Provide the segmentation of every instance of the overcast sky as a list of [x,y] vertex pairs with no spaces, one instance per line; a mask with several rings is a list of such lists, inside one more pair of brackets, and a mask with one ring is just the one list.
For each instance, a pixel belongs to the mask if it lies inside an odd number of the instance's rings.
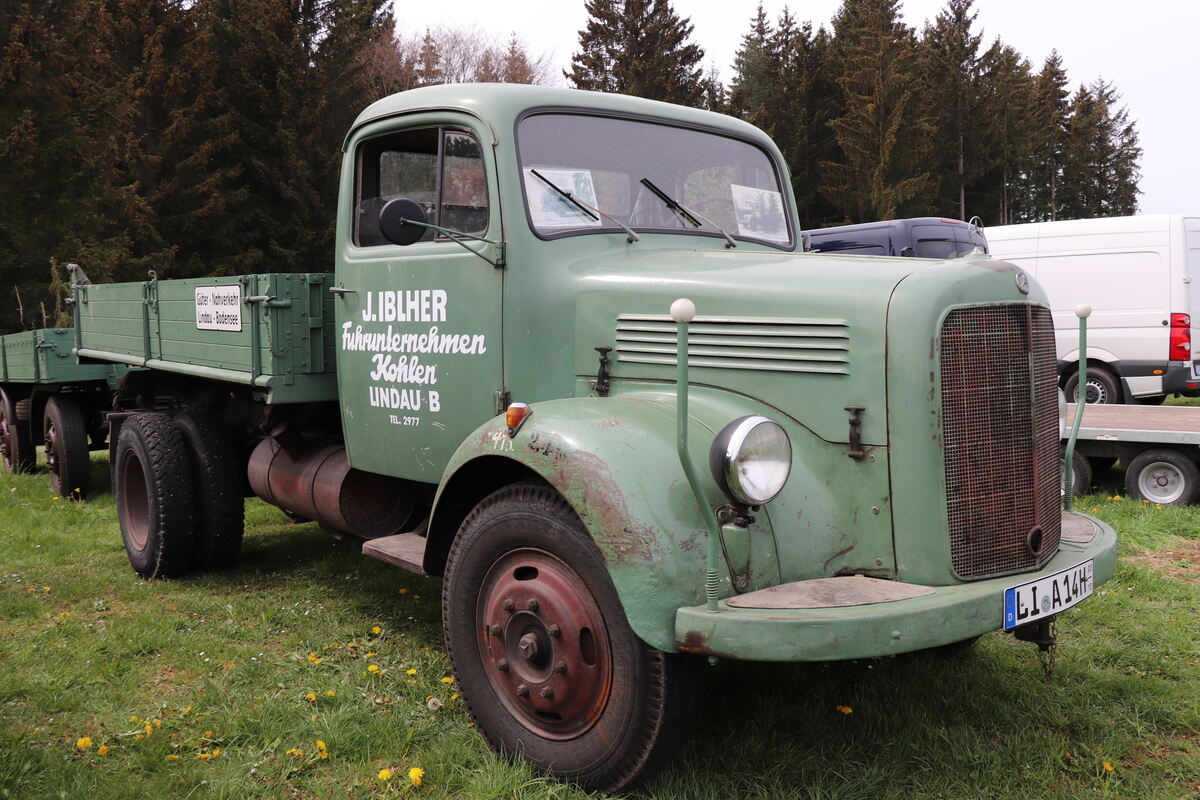
[[[1200,3],[1190,0],[976,0],[976,31],[983,30],[984,47],[998,37],[1024,55],[1037,71],[1052,48],[1059,51],[1073,88],[1101,77],[1114,83],[1137,125],[1143,152],[1140,213],[1200,212],[1200,200],[1194,196],[1200,180],[1200,158],[1187,149],[1200,128],[1200,104],[1189,85],[1200,72]],[[578,32],[587,21],[583,0],[524,0],[518,4],[493,0],[455,0],[443,3],[397,3],[396,12],[399,28],[406,32],[444,25],[494,32],[502,39],[514,30],[535,54],[547,53],[559,67],[566,67],[578,45]],[[752,0],[674,0],[673,7],[695,25],[693,40],[706,50],[705,65],[715,64],[723,81],[729,82],[732,61],[758,4]],[[786,4],[798,19],[827,27],[841,0],[764,0],[763,6],[773,21]],[[944,6],[944,0],[902,0],[905,22],[919,29]]]

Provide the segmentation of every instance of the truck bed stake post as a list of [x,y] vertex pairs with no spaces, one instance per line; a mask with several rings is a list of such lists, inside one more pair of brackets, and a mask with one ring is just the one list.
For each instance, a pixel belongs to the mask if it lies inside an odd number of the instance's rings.
[[681,464],[708,528],[705,591],[707,612],[719,613],[718,605],[720,580],[718,571],[720,542],[718,524],[714,513],[705,497],[687,448],[688,412],[688,326],[696,314],[694,303],[686,298],[680,298],[670,305],[671,318],[677,323],[677,449]]
[[1087,398],[1086,376],[1087,354],[1087,319],[1093,310],[1088,303],[1080,303],[1074,309],[1079,321],[1079,349],[1080,355],[1078,368],[1076,409],[1075,416],[1065,452],[1064,479],[1065,496],[1064,501],[1065,509],[1070,512],[1073,508],[1074,477],[1073,460],[1075,446]]

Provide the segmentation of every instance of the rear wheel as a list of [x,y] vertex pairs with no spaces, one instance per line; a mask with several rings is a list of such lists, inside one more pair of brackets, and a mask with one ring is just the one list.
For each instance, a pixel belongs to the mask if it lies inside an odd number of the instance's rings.
[[218,416],[201,412],[185,412],[173,418],[172,422],[181,434],[187,449],[193,478],[196,506],[196,548],[194,568],[198,570],[220,569],[233,565],[237,560],[243,536],[244,516],[243,477],[246,465],[240,463],[227,427]]
[[57,495],[81,499],[89,493],[91,488],[91,466],[86,425],[80,404],[75,398],[65,395],[55,395],[48,400],[43,417],[44,442],[47,467],[53,491]]
[[520,484],[497,491],[478,506],[462,525],[449,554],[443,598],[443,620],[451,658],[472,717],[491,746],[499,752],[523,757],[539,768],[596,791],[616,792],[644,779],[680,742],[700,662],[686,656],[670,656],[646,645],[631,631],[601,555],[570,506],[549,487],[538,484]]
[[114,475],[116,487],[118,515],[124,543],[132,567],[139,576],[148,579],[176,577],[188,574],[194,562],[195,540],[195,499],[193,477],[186,446],[180,432],[166,415],[158,413],[143,413],[127,418],[121,428],[115,451]]
[[1130,461],[1126,473],[1126,490],[1128,495],[1136,499],[1143,499],[1160,505],[1184,505],[1192,502],[1200,489],[1200,469],[1190,458],[1178,451],[1164,448],[1144,451]]
[[[1090,491],[1094,475],[1089,459],[1083,456],[1079,451],[1074,451],[1073,457],[1072,497],[1079,497]],[[1064,467],[1064,483],[1065,481],[1065,458],[1060,460]],[[1065,485],[1061,488],[1065,493]]]
[[36,461],[36,454],[28,421],[21,422],[17,417],[16,404],[8,393],[0,391],[0,453],[5,471],[11,473],[28,472],[34,468]]
[[[1085,380],[1087,404],[1120,404],[1123,399],[1120,389],[1120,383],[1114,374],[1104,368],[1096,366],[1087,366]],[[1064,392],[1069,402],[1078,402],[1078,370],[1073,368],[1064,385]]]

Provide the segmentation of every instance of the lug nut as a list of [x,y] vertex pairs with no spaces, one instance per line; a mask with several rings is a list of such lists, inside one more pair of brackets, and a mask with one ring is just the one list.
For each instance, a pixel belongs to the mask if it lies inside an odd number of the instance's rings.
[[559,660],[554,665],[554,672],[560,674],[564,674],[567,670],[567,664],[563,661]]
[[524,684],[519,684],[516,689],[516,693],[518,697],[526,697],[529,695],[529,691],[528,687]]
[[550,699],[554,697],[554,693],[552,688],[548,686],[543,686],[540,690],[539,695],[544,699]]
[[550,624],[547,629],[550,636],[556,638],[561,637],[561,630],[558,624]]
[[505,672],[509,669],[509,665],[506,659],[501,659],[496,662],[496,666],[499,671]]
[[530,599],[527,603],[526,607],[529,611],[536,612],[539,607],[539,603],[537,599]]
[[505,598],[502,602],[502,609],[507,612],[511,613],[515,611],[515,604],[513,600]]
[[502,630],[500,626],[494,624],[489,626],[488,631],[491,636],[500,637]]

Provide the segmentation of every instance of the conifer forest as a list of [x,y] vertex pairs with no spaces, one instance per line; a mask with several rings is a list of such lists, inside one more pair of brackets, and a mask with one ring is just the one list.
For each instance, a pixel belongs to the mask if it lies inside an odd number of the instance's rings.
[[772,135],[788,162],[802,227],[926,215],[981,219],[985,225],[1131,214],[1137,210],[1140,149],[1136,125],[1116,86],[1099,78],[1073,86],[1057,53],[1037,65],[998,38],[986,40],[976,24],[975,0],[948,0],[931,21],[907,21],[900,0],[844,0],[829,26],[816,26],[786,10],[776,18],[752,7],[734,64],[712,66],[688,19],[667,0],[586,0],[587,17],[567,69],[561,71],[514,33],[448,29],[409,30],[393,16],[391,0],[5,0],[0,15],[0,332],[70,323],[62,305],[66,262],[81,263],[93,280],[144,280],[149,269],[166,278],[276,271],[330,271],[341,142],[359,110],[384,95],[423,85],[465,81],[540,83],[631,94],[720,111],[749,121]]

